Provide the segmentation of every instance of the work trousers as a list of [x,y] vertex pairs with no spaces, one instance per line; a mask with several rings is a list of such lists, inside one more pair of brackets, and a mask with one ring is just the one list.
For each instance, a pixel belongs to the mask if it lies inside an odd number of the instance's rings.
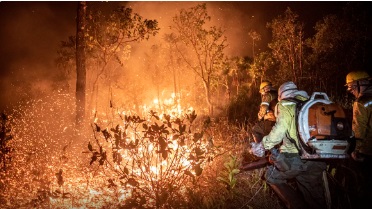
[[[306,205],[300,208],[313,208],[320,209],[327,208],[325,199],[325,195],[323,182],[322,175],[323,171],[325,171],[327,166],[325,162],[312,160],[302,160],[298,154],[281,153],[275,158],[280,160],[278,161],[273,161],[274,165],[269,166],[266,172],[265,177],[268,184],[280,185],[287,184],[289,180],[294,180],[296,183],[298,189],[301,193]],[[283,167],[283,163],[287,165]],[[288,197],[290,199],[290,194]],[[291,200],[286,200],[290,202]]]

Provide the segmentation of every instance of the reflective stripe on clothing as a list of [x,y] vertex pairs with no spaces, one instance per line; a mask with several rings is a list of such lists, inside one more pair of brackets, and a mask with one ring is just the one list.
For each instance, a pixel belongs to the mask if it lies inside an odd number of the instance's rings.
[[296,103],[288,101],[284,102],[281,104],[284,106],[292,105],[296,104]]
[[364,107],[368,107],[368,106],[372,105],[372,101],[367,102],[365,105],[364,103]]

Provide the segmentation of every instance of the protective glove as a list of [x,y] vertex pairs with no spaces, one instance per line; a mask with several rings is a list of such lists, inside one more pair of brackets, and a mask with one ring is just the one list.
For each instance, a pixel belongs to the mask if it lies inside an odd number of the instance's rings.
[[251,147],[249,151],[252,154],[258,157],[263,157],[265,153],[265,149],[264,148],[262,142],[256,143],[254,142],[252,142],[250,143]]

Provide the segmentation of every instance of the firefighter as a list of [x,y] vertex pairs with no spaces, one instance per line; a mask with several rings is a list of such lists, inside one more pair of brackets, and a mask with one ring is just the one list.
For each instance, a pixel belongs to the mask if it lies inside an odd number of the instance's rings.
[[252,127],[252,131],[253,139],[256,142],[261,142],[263,137],[264,136],[268,134],[275,123],[276,119],[274,113],[274,109],[278,101],[277,99],[278,95],[277,94],[277,90],[273,88],[271,82],[267,81],[263,81],[260,85],[261,102],[258,114],[258,122]]
[[[326,163],[321,161],[303,160],[300,157],[299,139],[297,131],[295,118],[296,110],[296,103],[292,98],[303,101],[307,100],[309,97],[305,91],[298,90],[296,85],[290,81],[281,85],[278,91],[278,103],[274,110],[277,117],[276,123],[268,135],[263,137],[262,143],[252,143],[251,153],[259,157],[263,156],[267,150],[271,150],[272,155],[270,157],[272,165],[268,166],[265,176],[267,182],[288,208],[318,208],[316,209],[326,208],[326,204],[322,179],[322,174],[326,167]],[[301,193],[296,191],[290,183],[295,181],[297,186]],[[280,145],[279,152],[273,147]]]
[[355,148],[351,155],[355,165],[361,176],[360,184],[356,195],[357,199],[355,200],[356,208],[362,208],[368,204],[369,200],[372,196],[372,158],[372,80],[368,73],[364,71],[353,71],[346,75],[346,83],[347,91],[354,95],[356,99],[353,104],[352,128],[356,144]]

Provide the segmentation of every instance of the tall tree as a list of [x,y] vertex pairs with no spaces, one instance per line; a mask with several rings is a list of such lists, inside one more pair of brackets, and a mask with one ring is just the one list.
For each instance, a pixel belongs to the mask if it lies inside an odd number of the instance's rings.
[[344,98],[345,92],[344,82],[346,74],[352,70],[358,69],[369,70],[371,66],[371,59],[366,59],[371,56],[372,31],[371,16],[369,9],[372,2],[349,2],[343,9],[343,13],[337,14],[327,15],[317,22],[315,27],[316,33],[313,37],[307,40],[307,44],[311,49],[310,60],[314,75],[313,84],[318,88],[317,91],[325,91],[334,98],[340,99]]
[[77,75],[76,84],[76,124],[78,128],[81,128],[84,121],[85,115],[85,103],[86,81],[86,73],[85,42],[85,38],[86,16],[86,2],[82,1],[78,3],[77,15],[76,50],[76,71]]
[[254,61],[255,55],[255,43],[256,41],[260,41],[261,39],[261,35],[255,31],[251,30],[248,34],[249,36],[252,40],[252,56]]
[[187,10],[183,9],[173,19],[173,25],[171,28],[175,33],[171,35],[175,40],[176,47],[182,58],[187,64],[202,81],[205,93],[205,97],[209,110],[209,114],[213,116],[213,103],[211,95],[212,87],[216,80],[216,77],[223,66],[222,64],[224,55],[223,51],[225,47],[226,38],[223,34],[222,29],[213,26],[208,29],[205,29],[206,24],[210,21],[211,17],[207,13],[206,3],[200,4]]
[[236,90],[230,89],[234,96],[235,96],[239,93],[240,89],[243,85],[249,85],[249,87],[254,83],[255,77],[250,71],[253,61],[251,57],[234,57],[229,59],[228,62],[228,68],[226,68],[225,75],[226,73],[231,81],[230,87],[235,87],[234,89]]
[[[111,101],[112,98],[106,96],[112,94],[112,84],[119,82],[120,75],[124,74],[122,71],[125,62],[129,57],[131,50],[131,44],[149,39],[149,37],[156,35],[159,29],[157,20],[150,20],[142,18],[139,14],[133,13],[132,9],[120,6],[111,13],[104,13],[100,11],[93,11],[89,10],[90,7],[85,11],[84,36],[78,37],[84,33],[77,33],[75,37],[69,37],[68,41],[62,43],[57,61],[59,65],[68,70],[70,65],[78,65],[77,61],[81,59],[76,53],[77,48],[80,44],[75,44],[79,38],[85,42],[85,49],[86,61],[85,65],[87,69],[85,76],[80,72],[79,76],[87,79],[82,83],[83,79],[79,79],[80,83],[76,90],[80,92],[78,96],[90,95],[90,99],[86,99],[86,109],[90,110],[93,105],[104,101],[104,105],[108,105],[107,98]],[[86,93],[82,94],[80,89],[84,87]],[[97,89],[100,84],[100,90]],[[106,95],[105,99],[101,98]]]
[[[96,69],[93,75],[92,72],[92,91],[90,104],[94,103],[94,95],[96,96],[95,100],[96,102],[103,99],[99,99],[98,84],[100,79],[104,85],[101,85],[100,92],[104,92],[102,88],[108,88],[106,95],[112,94],[111,84],[112,80],[118,78],[114,76],[114,70],[120,70],[129,57],[131,50],[131,44],[144,40],[148,40],[151,36],[155,36],[159,30],[157,21],[145,19],[135,12],[130,8],[122,6],[114,10],[113,12],[106,14],[100,11],[90,11],[89,20],[87,26],[87,44],[91,60]],[[110,97],[110,104],[112,104],[112,98]]]
[[303,23],[298,21],[298,15],[289,8],[286,9],[284,16],[280,16],[271,22],[267,24],[267,27],[272,29],[272,34],[273,38],[271,43],[267,44],[272,51],[273,56],[279,63],[279,70],[280,78],[287,80],[291,80],[298,84],[299,78],[303,76],[302,68],[303,62],[303,54],[304,38]]
[[264,80],[268,80],[272,81],[274,85],[280,85],[281,81],[277,81],[278,76],[275,73],[275,69],[278,69],[278,65],[272,54],[268,51],[264,51],[259,54],[256,57],[253,64],[251,66],[250,72],[253,76],[251,77],[258,78],[254,80],[256,84],[263,81]]

